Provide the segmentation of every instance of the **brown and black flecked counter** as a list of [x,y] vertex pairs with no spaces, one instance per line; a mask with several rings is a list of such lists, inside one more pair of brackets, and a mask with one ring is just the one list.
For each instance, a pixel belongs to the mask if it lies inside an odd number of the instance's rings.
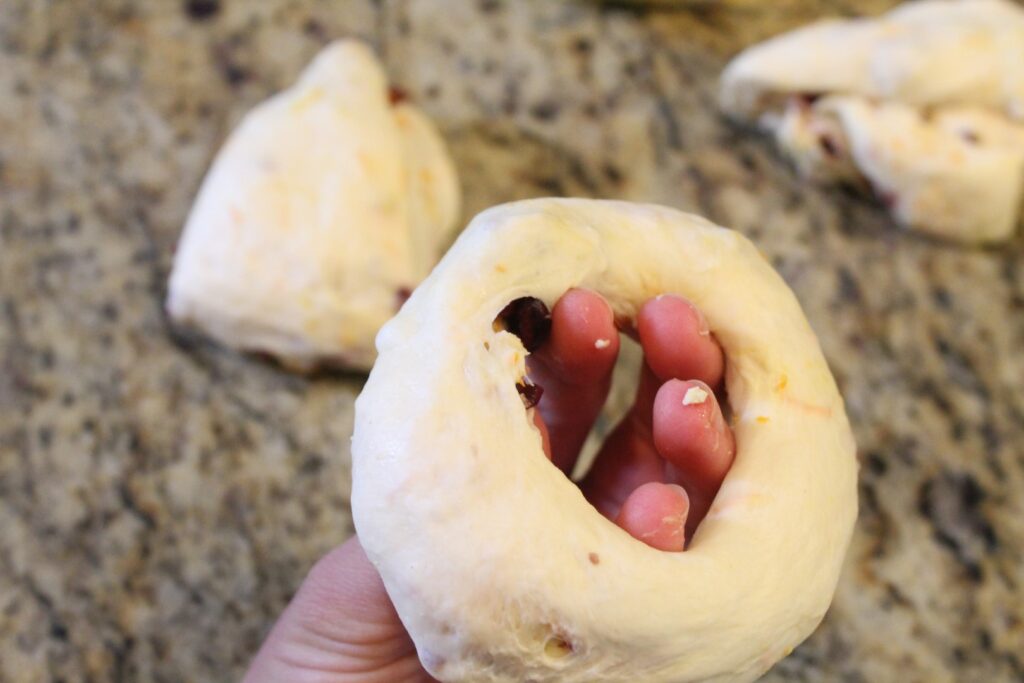
[[0,3],[0,681],[202,681],[237,679],[273,619],[316,558],[351,533],[348,505],[349,437],[361,376],[298,378],[169,329],[161,308],[176,239],[209,160],[235,121],[252,105],[287,84],[324,42],[339,36],[363,36],[379,49],[393,77],[441,124],[462,172],[469,215],[493,203],[527,196],[562,194],[656,201],[698,212],[750,235],[773,261],[800,297],[845,395],[862,456],[861,516],[835,604],[821,629],[766,678],[777,681],[1011,681],[1024,679],[1024,247],[1021,238],[997,249],[967,250],[900,232],[870,201],[802,185],[763,139],[727,124],[715,112],[715,80],[726,58],[743,46],[826,11],[877,10],[889,3],[780,3],[770,12],[749,1],[732,10],[703,3],[643,10],[630,3],[451,0],[316,2],[210,0],[82,3],[6,0]]

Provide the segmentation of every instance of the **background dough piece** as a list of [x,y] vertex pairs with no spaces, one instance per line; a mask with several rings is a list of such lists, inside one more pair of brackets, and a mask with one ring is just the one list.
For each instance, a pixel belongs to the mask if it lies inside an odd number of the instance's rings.
[[[696,217],[658,206],[594,200],[542,199],[503,205],[480,214],[378,338],[379,358],[357,403],[353,446],[353,514],[363,545],[378,569],[427,669],[442,681],[752,681],[812,632],[829,606],[856,515],[857,499],[854,445],[842,402],[815,337],[791,291],[746,238]],[[686,553],[666,553],[651,549],[602,517],[544,456],[539,433],[526,414],[515,385],[525,372],[525,350],[518,338],[491,325],[507,302],[529,294],[550,304],[575,285],[600,291],[618,316],[633,317],[644,300],[663,292],[679,293],[701,308],[727,355],[726,384],[738,449],[735,463]]]
[[[902,224],[965,242],[984,242],[1008,239],[1019,225],[1024,191],[1024,9],[1004,0],[930,0],[906,4],[877,19],[827,20],[780,36],[742,52],[723,72],[721,102],[726,113],[773,132],[779,144],[805,175],[824,182],[851,181],[872,186]],[[948,125],[951,118],[971,120],[970,131]]]
[[267,352],[295,369],[309,369],[322,363],[366,370],[374,360],[373,338],[381,325],[394,314],[406,294],[428,273],[450,238],[460,211],[457,175],[438,132],[424,115],[406,103],[390,103],[384,70],[367,47],[355,41],[339,41],[322,50],[293,87],[261,104],[245,117],[219,154],[203,184],[184,231],[171,276],[167,306],[174,319],[193,324],[230,347]]

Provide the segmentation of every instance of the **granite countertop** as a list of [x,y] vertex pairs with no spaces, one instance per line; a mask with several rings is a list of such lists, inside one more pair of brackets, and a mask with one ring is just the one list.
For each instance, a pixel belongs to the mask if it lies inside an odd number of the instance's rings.
[[354,374],[301,378],[170,329],[161,308],[179,229],[211,157],[242,112],[287,84],[326,40],[353,34],[377,46],[394,79],[440,122],[462,172],[469,214],[494,203],[527,196],[558,194],[652,200],[698,212],[753,237],[795,290],[817,332],[847,400],[862,459],[859,523],[835,603],[822,627],[765,680],[930,681],[1024,680],[1024,241],[973,251],[900,232],[869,200],[802,185],[763,139],[725,123],[715,111],[715,80],[726,58],[745,45],[823,12],[882,9],[887,3],[787,1],[766,12],[750,1],[692,5],[435,0],[322,2],[211,0],[79,3],[7,0],[0,4],[0,681],[235,680],[313,560],[351,533],[348,499],[351,410],[364,378]]

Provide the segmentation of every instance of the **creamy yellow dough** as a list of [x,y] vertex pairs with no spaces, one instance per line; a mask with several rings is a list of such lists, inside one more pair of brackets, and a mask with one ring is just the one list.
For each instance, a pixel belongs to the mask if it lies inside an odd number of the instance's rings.
[[219,154],[203,184],[184,231],[169,284],[168,309],[175,319],[196,326],[230,347],[267,352],[299,370],[325,363],[367,370],[374,359],[373,339],[382,324],[394,314],[404,297],[433,267],[451,236],[459,214],[459,191],[454,166],[436,129],[422,113],[406,103],[390,103],[384,70],[368,48],[355,41],[339,41],[325,48],[307,68],[295,85],[260,105],[245,117]]
[[[815,630],[830,604],[857,512],[855,447],[842,401],[816,339],[790,289],[746,238],[698,217],[659,206],[579,199],[540,199],[498,206],[479,215],[394,319],[377,335],[378,359],[357,402],[353,447],[353,513],[362,544],[380,573],[425,667],[439,680],[487,682],[554,681],[753,681]],[[663,292],[680,294],[701,308],[727,355],[726,385],[738,448],[735,463],[686,553],[668,553],[649,548],[601,516],[544,456],[539,433],[527,415],[515,385],[525,372],[526,350],[517,337],[494,326],[495,316],[514,298],[534,295],[550,306],[571,287],[585,287],[603,294],[619,318],[633,318],[642,302]]]
[[962,242],[995,242],[1011,238],[1020,223],[1024,193],[1024,9],[1007,0],[926,0],[908,3],[876,19],[824,20],[747,49],[729,64],[722,76],[721,100],[724,110],[737,119],[753,122],[771,133],[804,175],[823,182],[851,182],[871,187],[901,224]]

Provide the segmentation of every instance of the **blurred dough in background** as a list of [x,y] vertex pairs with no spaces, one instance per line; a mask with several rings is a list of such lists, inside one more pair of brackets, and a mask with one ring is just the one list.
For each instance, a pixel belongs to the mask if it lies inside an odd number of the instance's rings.
[[393,315],[409,293],[428,274],[450,240],[458,221],[460,200],[457,175],[441,137],[427,117],[390,89],[382,66],[367,47],[355,41],[338,41],[325,48],[308,66],[294,86],[259,105],[245,117],[220,151],[200,190],[181,239],[170,280],[167,307],[173,319],[198,328],[224,344],[238,349],[267,353],[291,369],[307,371],[324,365],[367,370],[375,358],[374,339],[379,327]]
[[769,131],[804,176],[823,183],[845,183],[874,192],[902,225],[970,244],[1010,239],[1020,223],[1024,190],[1024,9],[1006,0],[927,0],[906,4],[877,19],[823,20],[745,50],[728,65],[721,79],[721,105],[730,116]]

